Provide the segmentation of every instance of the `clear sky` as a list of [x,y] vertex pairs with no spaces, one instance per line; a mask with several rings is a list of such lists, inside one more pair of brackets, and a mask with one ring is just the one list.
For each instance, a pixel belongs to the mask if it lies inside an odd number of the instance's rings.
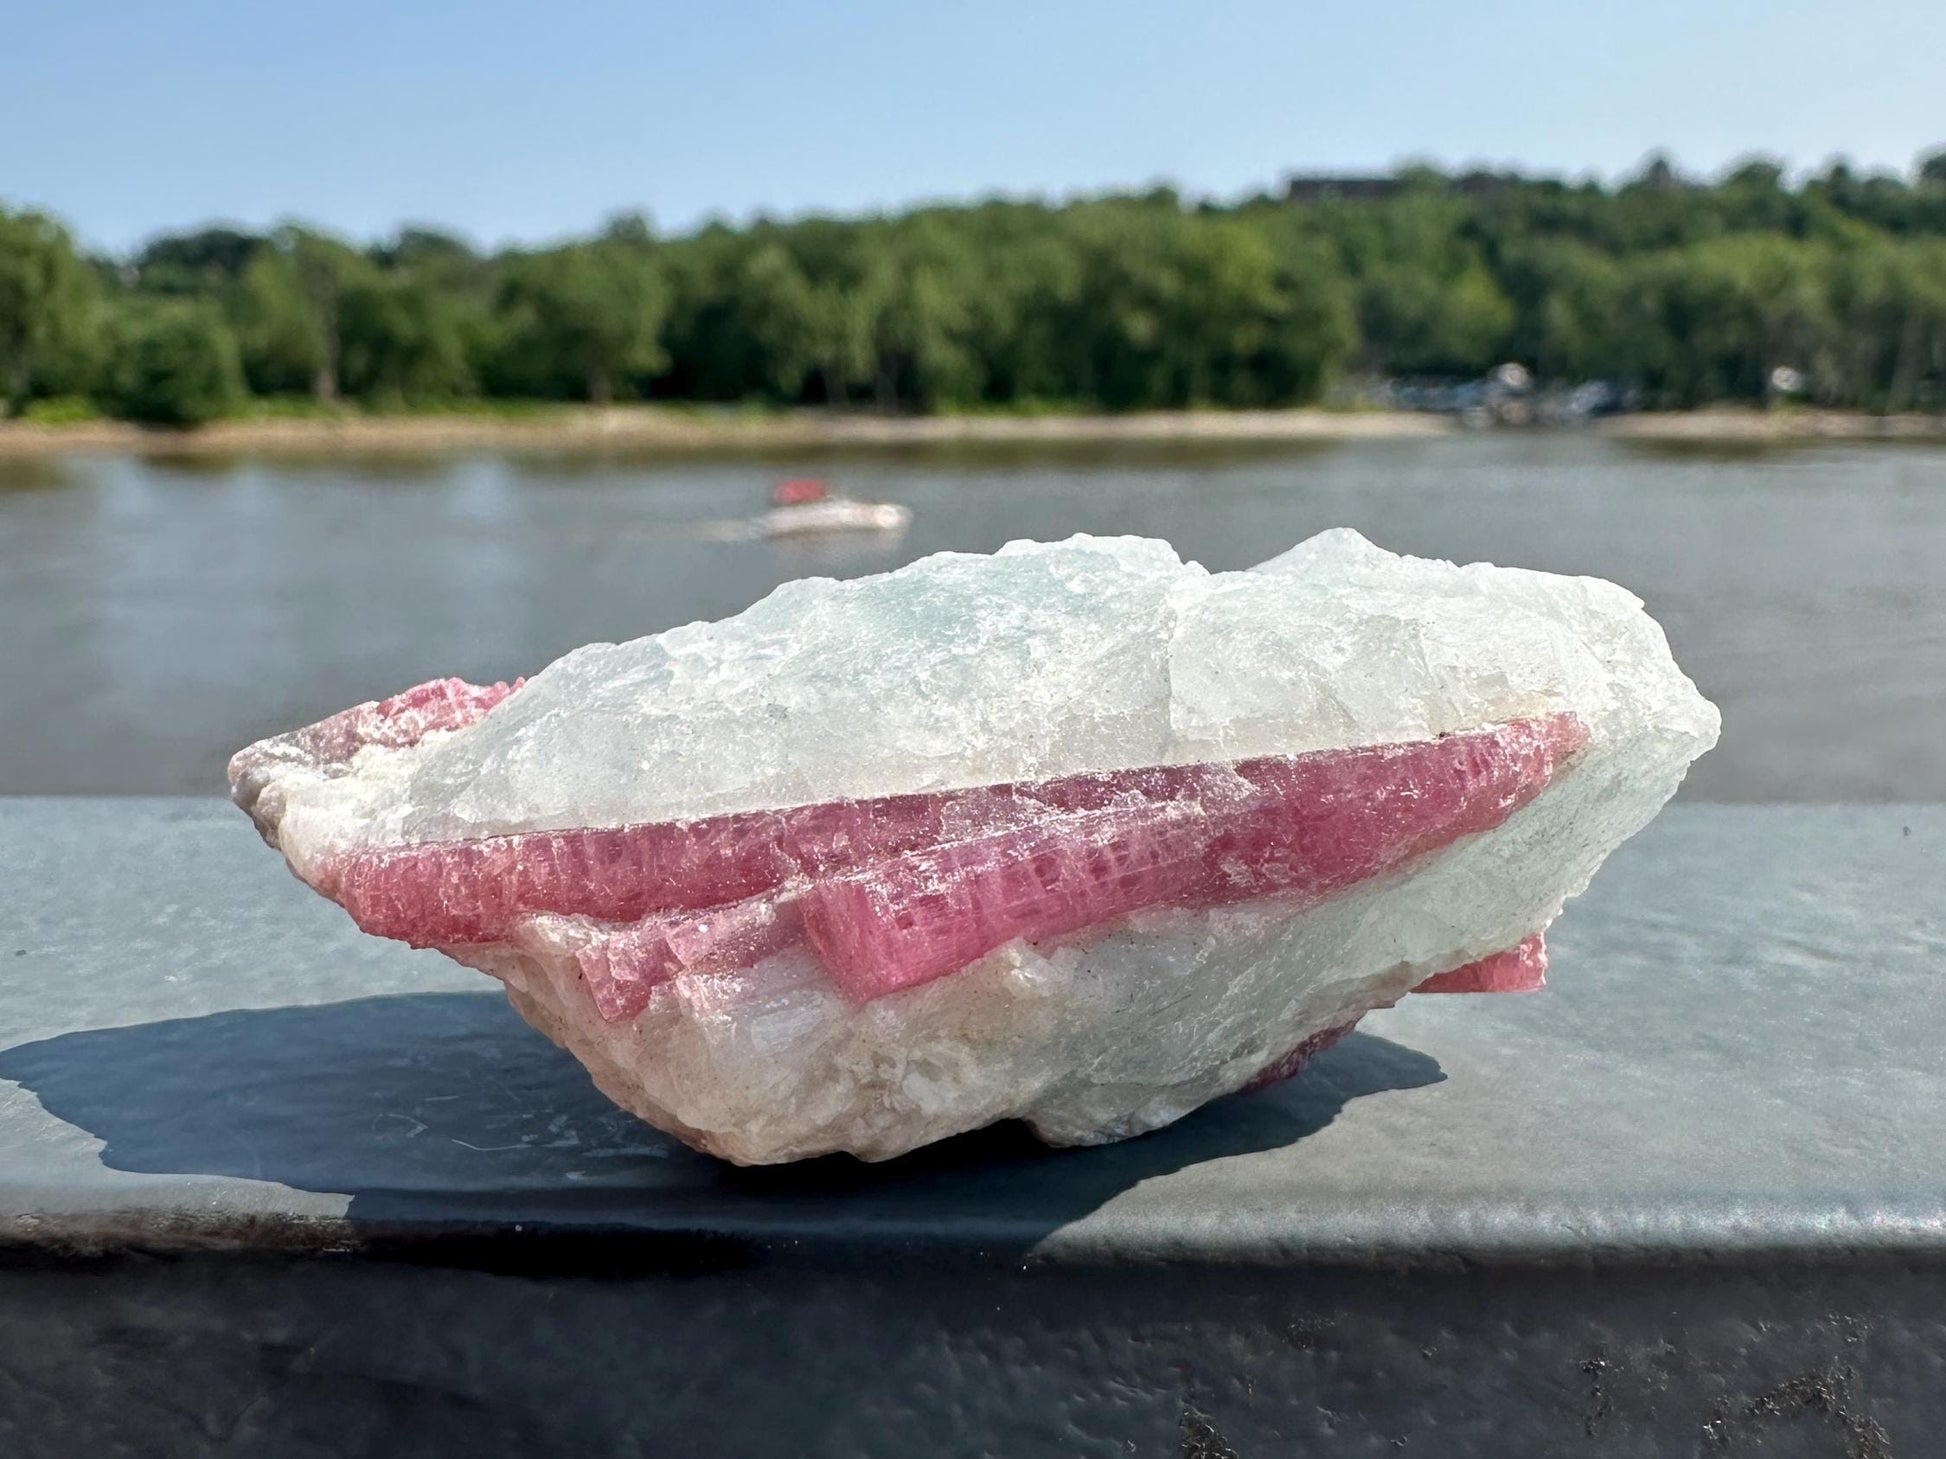
[[863,210],[929,197],[1088,191],[1171,179],[1191,192],[1226,196],[1270,184],[1288,170],[1375,170],[1412,157],[1615,177],[1660,147],[1697,172],[1760,149],[1806,169],[1842,152],[1861,165],[1907,169],[1917,152],[1946,142],[1946,0],[1521,0],[1504,4],[1375,0],[1314,4],[1242,0],[979,0],[784,4],[758,0],[691,0],[687,3],[196,0],[0,0],[0,199],[52,208],[93,244],[122,249],[157,231],[221,218],[258,226],[294,214],[366,238],[411,220],[450,226],[486,244],[587,231],[616,209],[641,209],[667,230],[713,215]]

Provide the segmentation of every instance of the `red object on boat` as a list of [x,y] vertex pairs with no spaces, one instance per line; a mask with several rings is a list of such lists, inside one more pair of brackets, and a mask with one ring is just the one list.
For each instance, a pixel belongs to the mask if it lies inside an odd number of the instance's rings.
[[773,488],[771,496],[772,504],[778,506],[802,505],[825,500],[829,495],[829,485],[820,478],[791,478],[779,483]]

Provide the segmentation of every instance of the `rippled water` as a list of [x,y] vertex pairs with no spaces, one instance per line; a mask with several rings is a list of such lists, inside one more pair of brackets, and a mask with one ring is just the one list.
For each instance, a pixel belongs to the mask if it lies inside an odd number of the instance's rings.
[[[220,792],[226,755],[241,743],[438,674],[492,679],[532,671],[574,645],[732,613],[791,576],[869,573],[941,548],[987,551],[1009,539],[1088,532],[1160,534],[1214,569],[1246,566],[1323,527],[1348,524],[1394,550],[1609,576],[1639,592],[1667,628],[1681,662],[1725,711],[1724,744],[1694,770],[1686,795],[1727,800],[1946,799],[1946,740],[1939,728],[1946,664],[1946,447],[1799,448],[1737,455],[1642,450],[1587,436],[1478,436],[1262,450],[925,453],[808,459],[658,461],[468,457],[425,463],[334,460],[192,463],[113,458],[0,464],[0,792]],[[723,525],[759,512],[774,480],[810,470],[860,495],[910,504],[914,525],[903,541],[743,541]]]

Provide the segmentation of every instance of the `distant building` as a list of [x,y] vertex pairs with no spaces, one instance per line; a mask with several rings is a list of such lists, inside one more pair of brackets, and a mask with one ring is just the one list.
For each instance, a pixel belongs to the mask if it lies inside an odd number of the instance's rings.
[[1447,193],[1463,196],[1480,196],[1502,191],[1518,185],[1521,180],[1518,176],[1477,170],[1454,177],[1441,177],[1436,173],[1376,176],[1369,175],[1295,174],[1288,176],[1285,183],[1285,201],[1296,204],[1330,201],[1379,201],[1395,197],[1411,183],[1430,178]]
[[1397,178],[1386,176],[1291,175],[1286,182],[1286,200],[1293,203],[1339,200],[1350,201],[1379,200],[1395,196],[1403,186]]

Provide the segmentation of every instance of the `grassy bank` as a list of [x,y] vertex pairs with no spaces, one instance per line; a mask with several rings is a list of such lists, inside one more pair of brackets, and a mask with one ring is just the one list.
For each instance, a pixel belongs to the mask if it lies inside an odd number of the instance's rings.
[[1266,411],[1183,411],[1109,415],[955,415],[895,417],[804,410],[750,411],[635,406],[600,408],[563,406],[494,413],[322,416],[228,420],[189,431],[161,430],[112,421],[0,422],[0,455],[24,456],[87,452],[196,455],[201,454],[333,452],[427,454],[463,450],[613,450],[686,452],[805,449],[971,443],[1267,442],[1437,436],[1454,429],[1448,421],[1425,415],[1333,412],[1313,409]]
[[[1461,430],[1449,417],[1397,412],[1344,412],[1307,409],[1264,411],[1174,411],[1108,415],[1015,414],[896,417],[803,410],[751,411],[643,406],[532,406],[516,410],[421,414],[314,414],[230,420],[187,431],[154,429],[108,420],[0,422],[0,456],[26,457],[81,453],[188,455],[345,453],[423,455],[472,450],[610,451],[689,453],[926,446],[962,444],[1266,443],[1438,437]],[[1610,438],[1657,443],[1783,443],[1796,441],[1946,440],[1946,416],[1875,415],[1857,411],[1717,409],[1648,413],[1604,420],[1594,428]]]

